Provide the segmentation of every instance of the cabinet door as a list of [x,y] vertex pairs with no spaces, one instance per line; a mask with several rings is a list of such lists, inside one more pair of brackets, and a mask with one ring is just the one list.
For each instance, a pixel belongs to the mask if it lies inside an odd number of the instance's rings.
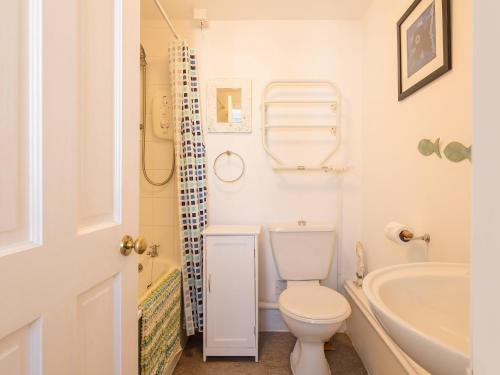
[[255,292],[254,237],[250,236],[212,236],[207,238],[206,264],[207,296],[206,300],[207,306],[207,347],[235,347],[248,348],[255,347],[255,325],[256,321],[255,312]]

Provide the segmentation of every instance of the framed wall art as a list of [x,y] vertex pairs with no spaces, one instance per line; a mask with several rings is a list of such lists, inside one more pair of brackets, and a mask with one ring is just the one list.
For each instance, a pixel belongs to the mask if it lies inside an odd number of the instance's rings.
[[397,23],[398,83],[398,100],[401,101],[451,69],[451,39],[450,0],[415,0]]

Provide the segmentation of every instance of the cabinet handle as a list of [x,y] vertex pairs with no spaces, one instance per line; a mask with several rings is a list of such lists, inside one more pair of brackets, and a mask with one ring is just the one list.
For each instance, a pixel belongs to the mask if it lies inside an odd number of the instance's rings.
[[208,290],[210,294],[211,291],[211,276],[209,273],[208,280]]

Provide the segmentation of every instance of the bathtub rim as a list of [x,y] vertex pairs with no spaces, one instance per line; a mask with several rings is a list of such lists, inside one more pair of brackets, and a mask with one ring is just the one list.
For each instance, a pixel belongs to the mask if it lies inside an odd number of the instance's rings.
[[396,359],[409,375],[430,375],[429,373],[409,357],[390,337],[378,321],[372,311],[367,298],[363,291],[362,287],[357,286],[354,280],[346,280],[344,283],[344,288],[350,299],[355,303],[357,307],[376,333],[386,346],[392,353]]
[[[393,320],[397,324],[412,332],[417,336],[425,340],[431,341],[437,346],[443,347],[458,356],[470,361],[470,347],[468,352],[464,352],[459,349],[449,345],[444,342],[417,329],[404,319],[392,311],[381,298],[374,293],[371,289],[366,286],[370,283],[374,282],[379,278],[383,278],[385,274],[389,274],[393,271],[401,271],[406,269],[415,271],[427,269],[428,270],[447,268],[455,270],[463,270],[465,274],[456,276],[470,277],[470,264],[466,263],[438,262],[419,262],[417,263],[410,263],[394,265],[378,269],[371,272],[365,277],[362,288],[365,295],[368,299],[370,309],[378,310]],[[414,276],[419,276],[413,273]]]
[[138,306],[137,311],[137,319],[139,320],[142,316],[142,311],[139,307],[159,284],[162,281],[166,274],[169,274],[175,271],[181,271],[181,267],[178,265],[176,265],[169,261],[161,258],[162,263],[166,263],[167,267],[151,285],[150,287],[145,290],[143,294],[139,297],[137,305]]

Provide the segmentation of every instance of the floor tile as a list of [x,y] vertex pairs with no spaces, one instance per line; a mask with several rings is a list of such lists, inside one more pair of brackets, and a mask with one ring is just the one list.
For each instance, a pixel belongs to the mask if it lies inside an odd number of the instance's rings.
[[[291,375],[289,357],[295,343],[293,335],[287,332],[261,332],[259,336],[259,363],[254,362],[253,358],[243,357],[208,357],[207,362],[203,362],[202,349],[202,335],[197,335],[190,338],[173,375],[283,375]],[[332,375],[368,375],[348,336],[342,333],[337,333],[333,340],[335,350],[325,352],[332,371]]]

